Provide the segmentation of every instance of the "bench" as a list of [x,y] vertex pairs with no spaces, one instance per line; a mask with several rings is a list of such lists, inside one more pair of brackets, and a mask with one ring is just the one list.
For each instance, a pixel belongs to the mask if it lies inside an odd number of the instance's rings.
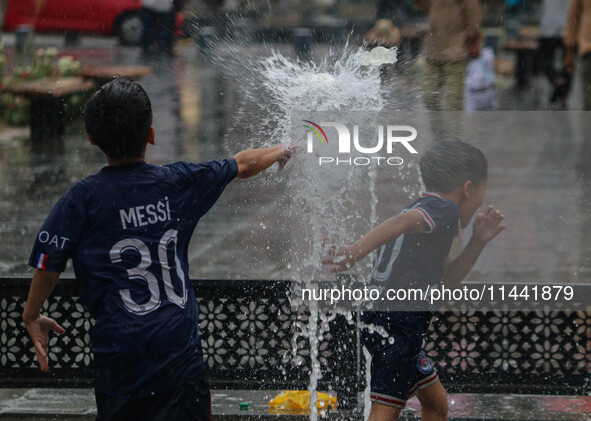
[[149,75],[152,71],[151,67],[147,66],[131,65],[104,65],[100,66],[91,66],[85,67],[77,74],[81,77],[94,80],[99,87],[119,76],[127,76],[134,80]]
[[66,121],[66,117],[64,105],[66,97],[76,94],[82,93],[95,88],[94,82],[80,77],[66,77],[50,78],[46,77],[37,80],[4,87],[2,91],[23,96],[30,100],[30,120],[31,138],[33,142],[41,142],[45,140],[62,139],[64,134]]
[[[591,315],[587,304],[591,286],[578,284],[574,297],[580,297],[580,303],[561,311],[515,311],[501,308],[487,313],[476,311],[439,311],[430,329],[424,349],[435,362],[442,382],[451,393],[486,395],[490,394],[587,395],[591,390]],[[239,400],[238,390],[275,392],[279,390],[308,388],[310,369],[310,351],[307,339],[293,336],[308,319],[308,312],[291,309],[289,298],[291,283],[287,281],[260,281],[202,280],[193,282],[200,305],[200,324],[204,354],[214,390]],[[89,388],[92,382],[92,355],[89,344],[89,331],[93,323],[79,302],[74,280],[61,280],[43,311],[63,325],[67,334],[52,337],[50,344],[51,373],[42,373],[37,367],[28,337],[21,323],[21,315],[31,280],[24,278],[3,278],[0,282],[0,388],[42,388],[46,387]],[[349,318],[339,314],[328,314],[322,322],[326,332],[320,341],[319,358],[322,375],[318,383],[318,390],[335,392],[339,400],[339,410],[354,415],[361,407],[360,394],[365,388],[365,365],[354,314]],[[587,397],[578,407],[591,408]]]

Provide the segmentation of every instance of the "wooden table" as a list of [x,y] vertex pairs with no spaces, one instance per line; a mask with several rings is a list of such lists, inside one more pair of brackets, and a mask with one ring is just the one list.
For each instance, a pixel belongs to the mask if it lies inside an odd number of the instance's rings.
[[79,76],[95,80],[99,86],[100,86],[110,81],[119,76],[126,76],[135,80],[150,74],[152,71],[151,67],[147,66],[131,65],[105,65],[103,66],[92,66],[86,67],[79,72]]
[[3,91],[12,93],[16,95],[22,95],[30,100],[30,117],[31,139],[35,142],[57,138],[63,138],[65,126],[65,111],[64,107],[65,97],[87,91],[95,88],[95,83],[90,80],[86,80],[80,77],[59,77],[57,78],[44,78],[29,82],[25,82],[17,85],[4,87]]
[[537,40],[524,38],[525,39],[516,39],[507,41],[504,47],[506,51],[511,51],[516,53],[515,78],[516,76],[517,87],[525,87],[528,83],[528,77],[533,73],[534,67],[534,56],[539,47]]

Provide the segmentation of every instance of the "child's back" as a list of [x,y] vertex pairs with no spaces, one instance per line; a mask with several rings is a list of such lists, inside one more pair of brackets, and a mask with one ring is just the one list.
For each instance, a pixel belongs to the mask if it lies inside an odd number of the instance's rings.
[[[192,233],[200,217],[210,209],[226,186],[238,174],[235,160],[227,160],[222,163],[212,162],[197,165],[182,162],[163,166],[156,166],[141,162],[103,168],[100,172],[75,184],[45,223],[42,231],[59,234],[62,239],[61,254],[73,257],[82,300],[97,322],[92,337],[95,348],[96,388],[110,395],[141,397],[160,392],[204,371],[198,333],[198,312],[194,294],[188,278],[187,252]],[[57,260],[52,259],[37,268],[60,272],[64,269]],[[38,262],[37,254],[52,255],[43,243],[37,242],[32,263]]]
[[146,146],[155,140],[150,99],[140,85],[124,79],[118,79],[102,87],[86,105],[86,128],[90,142],[99,146],[106,156],[109,166],[75,184],[54,207],[37,237],[29,264],[36,269],[23,318],[36,349],[37,357],[42,370],[48,371],[48,333],[50,329],[60,333],[64,331],[56,322],[40,314],[41,307],[51,293],[71,257],[80,289],[80,298],[96,321],[92,332],[97,409],[100,420],[146,419],[157,420],[210,420],[209,386],[198,333],[198,307],[188,275],[188,245],[198,221],[214,204],[228,183],[234,179],[251,177],[279,160],[284,164],[291,154],[281,146],[240,152],[233,158],[199,164],[179,163],[157,166],[144,163]]

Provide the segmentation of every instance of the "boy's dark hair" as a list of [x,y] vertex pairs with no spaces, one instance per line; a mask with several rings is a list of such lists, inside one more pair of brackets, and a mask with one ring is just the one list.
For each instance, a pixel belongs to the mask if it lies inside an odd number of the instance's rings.
[[152,122],[152,109],[150,100],[147,94],[140,84],[135,82],[128,78],[120,77],[102,86],[87,103],[84,110],[85,124],[86,131],[98,147],[109,157],[123,159],[140,157],[147,140]]
[[438,192],[446,194],[451,192],[460,185],[469,180],[477,185],[487,177],[487,169],[488,165],[487,160],[481,150],[469,144],[459,141],[439,141],[432,146],[423,156],[420,161],[420,172],[425,188],[429,191]]

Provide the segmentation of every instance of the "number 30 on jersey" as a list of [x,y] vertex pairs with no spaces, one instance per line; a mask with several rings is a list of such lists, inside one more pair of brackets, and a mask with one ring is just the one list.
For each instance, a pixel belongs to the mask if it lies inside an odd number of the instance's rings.
[[[124,252],[134,251],[139,254],[141,258],[139,264],[135,267],[127,269],[129,280],[142,280],[146,282],[151,296],[146,303],[137,303],[132,299],[130,289],[120,289],[119,292],[125,306],[130,312],[139,315],[145,315],[157,309],[160,305],[160,290],[157,277],[147,269],[152,265],[152,259],[147,245],[139,239],[129,238],[117,242],[110,251],[110,258],[112,263],[120,263]],[[158,247],[158,257],[162,270],[162,278],[164,285],[164,290],[169,301],[184,309],[187,299],[187,292],[185,284],[185,277],[176,250],[178,231],[170,229],[160,239]],[[182,284],[182,296],[178,295],[174,290],[172,283],[170,271],[171,271],[167,251],[172,242],[174,244],[176,273]]]

